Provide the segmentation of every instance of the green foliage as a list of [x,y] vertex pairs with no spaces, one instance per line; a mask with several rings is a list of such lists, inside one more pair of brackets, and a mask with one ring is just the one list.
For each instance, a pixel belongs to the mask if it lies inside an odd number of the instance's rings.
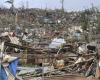
[[96,28],[99,30],[100,30],[100,20],[99,20],[96,22],[97,24]]
[[89,25],[88,26],[89,18],[88,16],[92,14],[93,12],[90,10],[85,10],[85,11],[81,13],[81,19],[80,19],[82,27],[83,30],[87,30]]
[[85,11],[81,13],[81,20],[80,18],[82,28],[84,32],[83,35],[84,35],[84,39],[87,43],[88,41],[88,37],[85,31],[87,31],[89,27],[90,18],[88,17],[94,12],[91,10],[85,10]]
[[88,18],[86,13],[84,11],[81,15],[81,21],[80,19],[82,27],[83,30],[87,30],[88,26]]
[[66,41],[68,43],[72,43],[80,41],[74,36],[70,38],[67,38]]

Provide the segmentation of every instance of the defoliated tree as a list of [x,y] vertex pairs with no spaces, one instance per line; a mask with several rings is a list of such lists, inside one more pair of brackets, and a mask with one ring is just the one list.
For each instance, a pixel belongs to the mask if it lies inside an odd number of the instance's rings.
[[60,0],[61,6],[62,11],[64,11],[64,0]]
[[5,2],[11,4],[11,5],[10,9],[14,10],[14,0],[8,0]]

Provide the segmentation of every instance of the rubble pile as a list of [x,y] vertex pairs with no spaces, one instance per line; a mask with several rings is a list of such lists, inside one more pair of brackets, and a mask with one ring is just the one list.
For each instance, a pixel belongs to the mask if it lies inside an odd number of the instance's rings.
[[[84,79],[82,80],[87,80],[89,79],[87,78],[92,78],[90,79],[92,80],[92,79],[95,80],[95,78],[99,78],[99,73],[100,75],[99,70],[100,70],[99,67],[99,54],[96,52],[92,52],[91,54],[91,49],[89,53],[73,53],[59,54],[55,54],[55,62],[47,63],[46,65],[44,64],[43,63],[41,67],[33,67],[35,68],[25,67],[27,68],[23,67],[18,69],[20,72],[17,74],[23,78],[21,79],[25,79],[28,80],[30,77],[30,79],[32,78],[33,80],[35,79],[34,77],[48,78],[47,80],[50,78],[52,78],[56,76],[59,76],[59,74],[62,78],[65,74],[66,77],[66,74],[72,75],[77,74],[77,75],[81,75],[81,79],[83,75],[84,77]],[[50,55],[49,53],[48,55]],[[78,80],[78,78],[76,79]],[[87,79],[85,79],[86,77]]]
[[[91,38],[90,31],[92,35],[93,30],[96,35],[96,27],[92,26],[94,27],[92,30],[89,24],[88,27],[86,25],[84,26],[88,28],[87,29],[83,29],[82,20],[87,15],[84,15],[84,12],[63,12],[60,10],[51,10],[31,9],[20,9],[15,11],[18,11],[13,13],[9,10],[4,10],[0,9],[0,49],[1,53],[0,57],[3,63],[8,63],[17,57],[21,58],[18,60],[20,61],[19,65],[17,68],[17,74],[18,75],[14,74],[13,79],[14,80],[15,78],[19,80],[50,80],[48,79],[55,80],[65,80],[65,78],[68,78],[68,80],[74,80],[72,79],[79,80],[93,80],[100,79],[100,56],[99,52],[100,48],[100,42],[95,37]],[[91,15],[93,18],[93,13],[88,13],[88,10],[87,13],[88,17],[90,21],[86,23],[91,24],[92,20]],[[15,56],[16,57],[11,57],[11,55]],[[31,66],[27,65],[31,64]],[[21,63],[22,60],[23,63]]]

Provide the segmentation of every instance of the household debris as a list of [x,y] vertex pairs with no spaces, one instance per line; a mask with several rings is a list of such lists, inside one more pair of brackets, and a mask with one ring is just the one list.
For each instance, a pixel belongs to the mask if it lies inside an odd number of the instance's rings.
[[[90,79],[91,80],[95,80],[100,78],[100,72],[99,68],[100,68],[99,54],[99,50],[100,48],[97,44],[100,44],[98,43],[95,44],[97,45],[91,44],[92,40],[95,40],[96,36],[96,31],[95,20],[91,17],[97,17],[96,16],[100,17],[99,12],[94,12],[97,14],[94,16],[94,15],[93,11],[74,12],[63,12],[60,10],[50,10],[30,9],[25,9],[17,10],[17,13],[12,14],[11,10],[6,9],[4,10],[0,9],[0,23],[3,28],[0,28],[0,34],[1,32],[0,38],[0,42],[4,41],[4,43],[0,45],[5,45],[4,53],[3,54],[2,46],[0,46],[1,52],[0,58],[2,59],[2,62],[9,62],[13,61],[16,57],[19,57],[21,62],[22,61],[26,63],[20,63],[22,66],[30,64],[30,63],[41,67],[26,67],[16,68],[18,69],[17,76],[11,76],[13,80],[16,77],[20,80],[35,80],[39,79],[46,80],[50,79],[53,80],[64,80],[65,78],[69,80],[86,80]],[[86,20],[90,22],[85,22],[89,24],[84,27],[88,29],[83,29],[83,25]],[[6,67],[5,67],[5,71],[6,71],[10,74],[9,70],[6,69]],[[91,27],[91,22],[93,23],[93,27]],[[79,44],[80,41],[86,43],[83,43]],[[12,58],[11,55],[12,55],[16,56]],[[95,33],[94,35],[90,35],[91,32],[91,34]],[[49,63],[49,67],[47,64],[44,63]],[[84,21],[83,19],[87,18]],[[14,29],[16,26],[16,32],[15,29]],[[74,75],[74,74],[78,74],[79,75]],[[16,17],[15,21],[14,17]],[[68,74],[70,75],[65,75]]]

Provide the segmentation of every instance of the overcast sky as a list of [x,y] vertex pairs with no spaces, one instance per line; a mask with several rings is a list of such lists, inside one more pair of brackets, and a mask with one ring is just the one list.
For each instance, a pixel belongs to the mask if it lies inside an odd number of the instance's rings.
[[[16,6],[14,7],[18,7],[17,8],[22,6],[23,4],[26,8],[27,6],[27,4],[29,8],[43,8],[43,9],[47,7],[48,8],[53,9],[57,8],[61,8],[61,5],[60,0],[15,0],[14,5]],[[68,11],[73,11],[71,10],[77,11],[82,10],[88,8],[90,8],[92,3],[94,4],[92,5],[99,7],[100,5],[100,0],[64,0],[64,8]],[[0,6],[4,6],[9,7],[11,6],[7,3],[4,2],[8,0],[0,0]],[[28,4],[27,3],[28,1]]]

